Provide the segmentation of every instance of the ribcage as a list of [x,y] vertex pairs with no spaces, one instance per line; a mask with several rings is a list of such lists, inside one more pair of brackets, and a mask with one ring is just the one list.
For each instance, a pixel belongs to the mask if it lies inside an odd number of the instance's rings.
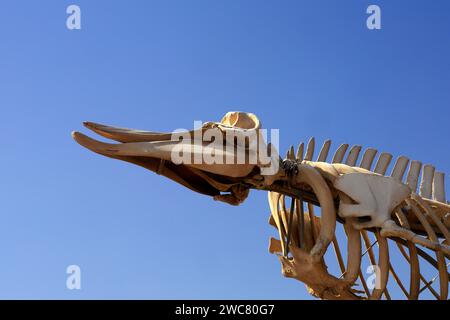
[[[403,298],[412,299],[425,298],[448,299],[448,266],[450,238],[448,217],[450,209],[445,199],[444,174],[436,171],[432,165],[423,165],[418,161],[410,161],[404,156],[397,158],[389,176],[409,186],[412,191],[411,196],[400,204],[392,213],[392,219],[397,226],[389,231],[374,228],[365,230],[356,230],[349,221],[341,219],[342,224],[335,225],[333,237],[318,260],[314,261],[311,254],[318,241],[324,242],[321,233],[322,225],[327,224],[326,228],[330,228],[330,224],[323,215],[323,206],[328,204],[319,200],[312,202],[300,195],[293,198],[274,192],[269,192],[269,200],[271,211],[271,224],[277,228],[280,241],[272,239],[270,252],[279,252],[283,263],[283,274],[305,283],[313,295],[326,299],[358,299]],[[320,173],[320,178],[316,175],[314,179],[323,179],[322,186],[326,183],[333,197],[340,196],[332,186],[333,174],[338,176],[349,172],[372,172],[382,175],[386,174],[393,157],[388,153],[381,153],[373,169],[372,168],[378,150],[369,148],[362,154],[362,159],[358,162],[362,147],[353,146],[348,153],[349,145],[343,144],[337,149],[330,163],[326,163],[332,141],[326,141],[319,153],[317,161],[313,161],[315,142],[312,138],[305,149],[301,143],[295,156],[293,147],[288,151],[287,158]],[[315,193],[319,192],[313,185],[307,189]]]

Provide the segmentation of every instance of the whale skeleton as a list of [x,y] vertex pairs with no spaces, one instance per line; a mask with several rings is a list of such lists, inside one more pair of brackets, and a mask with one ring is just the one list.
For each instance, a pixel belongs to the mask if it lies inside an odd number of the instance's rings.
[[[261,145],[251,145],[245,140],[224,140],[214,145],[197,139],[195,134],[215,130],[222,134],[232,133],[238,137],[254,133],[260,139],[261,123],[253,113],[229,112],[218,122],[207,122],[201,128],[186,133],[192,139],[182,142],[173,139],[173,133],[161,133],[112,127],[89,122],[83,123],[87,128],[106,138],[120,142],[113,144],[98,141],[76,131],[72,135],[77,142],[92,151],[111,158],[126,161],[143,167],[175,181],[192,190],[236,206],[246,199],[251,189],[268,191],[270,214],[269,223],[277,229],[278,239],[270,238],[269,252],[276,254],[281,262],[283,276],[302,281],[313,296],[323,299],[390,299],[388,282],[398,286],[406,299],[419,299],[427,290],[434,299],[448,299],[448,260],[450,256],[450,206],[445,198],[444,173],[436,171],[433,166],[401,156],[394,162],[391,172],[387,172],[394,156],[383,151],[375,162],[378,150],[368,147],[363,153],[361,146],[340,145],[329,162],[331,140],[325,141],[314,161],[316,141],[312,137],[307,144],[301,143],[296,152],[292,146],[283,160],[272,146],[268,144],[270,158],[279,169],[271,175],[261,175],[265,166],[259,158]],[[223,158],[230,157],[234,162],[206,163],[174,163],[173,158],[174,150],[180,150],[180,146],[190,151],[193,158],[206,152]],[[255,163],[239,162],[231,151],[238,150],[258,158]],[[375,276],[372,284],[364,275],[363,265],[369,265]],[[430,279],[423,273],[431,269],[436,269],[436,275]],[[342,252],[346,247],[346,262]],[[401,279],[406,272],[409,279]],[[225,151],[220,146],[231,147]],[[342,235],[336,236],[340,227]]]

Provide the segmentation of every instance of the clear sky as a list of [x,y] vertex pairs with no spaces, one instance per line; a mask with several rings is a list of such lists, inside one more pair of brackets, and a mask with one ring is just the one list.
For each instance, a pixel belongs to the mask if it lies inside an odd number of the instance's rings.
[[[0,194],[0,298],[59,298],[63,299],[96,298],[285,298],[310,299],[302,283],[281,277],[279,261],[267,251],[269,237],[276,234],[268,224],[269,211],[265,192],[253,192],[241,207],[232,207],[197,194],[139,167],[99,156],[77,145],[70,137],[71,130],[80,130],[85,120],[126,127],[162,131],[192,127],[194,120],[217,121],[229,110],[249,111],[258,115],[264,127],[280,129],[281,150],[315,135],[319,143],[330,137],[337,143],[361,144],[435,164],[439,170],[450,172],[449,124],[450,80],[450,1],[375,0],[317,1],[198,0],[124,1],[49,0],[43,1],[3,0],[0,6],[0,94],[2,150],[0,160],[1,173]],[[382,30],[371,31],[366,28],[366,7],[377,3],[382,9]],[[82,13],[82,30],[66,29],[66,7],[72,3],[80,5]],[[78,264],[82,271],[82,290],[66,289],[66,266]]]

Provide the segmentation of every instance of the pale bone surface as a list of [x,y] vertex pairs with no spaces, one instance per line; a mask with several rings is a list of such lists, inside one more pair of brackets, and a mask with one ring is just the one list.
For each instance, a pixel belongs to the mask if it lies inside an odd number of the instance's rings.
[[[271,161],[277,161],[280,169],[272,175],[261,175],[261,171],[266,165],[261,161],[256,145],[246,144],[245,137],[249,134],[260,136],[261,123],[253,113],[229,112],[218,122],[207,122],[199,129],[187,133],[191,139],[181,142],[192,151],[192,158],[206,153],[234,160],[232,164],[204,163],[173,163],[172,153],[181,143],[172,139],[172,134],[111,127],[89,122],[84,125],[101,136],[120,142],[116,144],[100,142],[77,132],[72,137],[81,145],[102,155],[136,164],[173,180],[192,190],[236,206],[246,199],[251,189],[268,191],[271,215],[269,221],[276,229],[279,239],[270,238],[269,251],[278,255],[284,276],[302,281],[313,296],[323,299],[391,299],[387,285],[389,281],[398,286],[406,299],[418,299],[426,293],[437,299],[448,299],[448,261],[450,254],[450,206],[445,198],[444,175],[432,166],[400,156],[388,174],[393,156],[383,151],[375,161],[378,150],[343,144],[338,147],[330,161],[331,140],[325,141],[314,162],[316,141],[313,137],[307,144],[300,143],[296,151],[292,146],[283,160],[272,148]],[[200,141],[201,147],[194,143],[199,132],[205,133],[209,129],[215,129],[223,133],[233,133],[238,139],[221,141],[217,145]],[[376,269],[375,287],[371,288],[364,274],[364,260]],[[235,154],[229,150],[241,150],[248,156],[257,157],[257,163],[238,162]],[[437,271],[435,277],[424,275],[421,269],[426,263]],[[328,251],[332,246],[336,261],[329,261]],[[401,258],[406,262],[407,269],[396,264]],[[343,236],[337,237],[338,227],[343,228]],[[343,244],[346,248],[346,258],[341,251]],[[329,269],[337,269],[339,273],[331,274]],[[224,150],[218,146],[231,147]]]

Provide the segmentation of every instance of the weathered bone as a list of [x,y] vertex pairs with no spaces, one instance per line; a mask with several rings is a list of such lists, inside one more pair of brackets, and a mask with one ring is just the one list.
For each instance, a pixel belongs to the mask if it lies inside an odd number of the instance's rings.
[[303,161],[304,145],[303,141],[301,144],[299,144],[296,155],[296,160],[299,162]]
[[397,160],[392,171],[392,172],[391,176],[396,180],[400,182],[403,181],[403,177],[405,172],[407,168],[408,162],[409,164],[409,159],[403,156],[402,156],[397,159]]
[[420,188],[420,195],[425,198],[430,199],[432,198],[432,188],[435,169],[434,167],[428,164],[427,164],[423,166],[422,177]]
[[445,186],[444,188],[445,180],[445,174],[442,172],[435,172],[434,178],[433,181],[433,199],[439,202],[445,203],[446,199],[445,194]]
[[341,203],[339,207],[339,215],[344,218],[371,217],[370,221],[363,223],[358,223],[354,226],[360,228],[381,227],[384,222],[391,219],[392,210],[408,197],[410,193],[410,189],[406,186],[389,177],[359,173],[350,173],[340,177],[334,182],[334,187],[349,196],[357,204],[351,204]]
[[413,160],[410,165],[410,166],[407,177],[407,184],[411,189],[414,193],[416,193],[418,184],[419,176],[422,165],[423,164],[419,161]]
[[350,151],[347,159],[346,164],[353,167],[354,166],[355,166],[360,153],[362,147],[360,146],[353,146]]
[[365,150],[363,157],[361,161],[360,167],[365,169],[370,170],[371,167],[373,163],[375,157],[378,151],[375,149],[369,148]]
[[[259,139],[261,123],[254,114],[239,112],[229,112],[218,122],[207,122],[200,128],[187,132],[192,139],[181,144],[192,152],[191,157],[213,154],[219,157],[237,160],[234,150],[243,151],[247,157],[256,156],[257,163],[174,163],[172,157],[174,148],[180,147],[180,142],[172,139],[172,134],[112,127],[90,122],[84,123],[87,128],[106,138],[120,142],[116,144],[97,141],[77,132],[73,133],[74,139],[83,146],[102,155],[136,164],[173,180],[195,191],[233,205],[238,205],[246,199],[250,189],[269,190],[269,202],[271,213],[269,223],[277,228],[279,240],[271,239],[269,252],[278,253],[284,275],[304,282],[312,295],[324,299],[378,299],[384,296],[390,298],[386,285],[390,274],[408,299],[417,299],[426,288],[438,299],[447,299],[449,278],[446,261],[450,256],[450,204],[446,202],[444,180],[444,174],[436,171],[432,165],[425,165],[422,171],[419,195],[416,194],[422,164],[418,161],[411,161],[404,185],[403,180],[409,161],[406,157],[398,157],[390,176],[385,176],[393,155],[382,152],[372,172],[371,168],[378,150],[366,149],[358,167],[356,166],[361,150],[361,146],[353,146],[344,162],[349,145],[343,144],[337,149],[330,163],[326,163],[332,140],[325,141],[315,163],[314,158],[315,140],[311,137],[304,156],[304,143],[300,144],[295,156],[293,146],[288,151],[284,161],[270,143],[271,161],[280,165],[280,170],[270,175],[262,175],[264,165],[255,145],[247,144],[248,134],[256,134]],[[371,292],[365,282],[361,268],[362,258],[361,237],[363,237],[370,260],[380,268],[379,287]],[[395,241],[410,267],[410,286],[408,291],[394,270],[394,261],[390,257],[388,241]],[[215,130],[223,134],[233,134],[235,141],[223,140],[216,144],[201,141],[199,145],[196,135],[210,130]],[[431,264],[438,272],[439,292],[435,291],[420,272],[420,261]],[[326,253],[331,243],[342,275],[338,277],[330,274],[326,266]],[[345,266],[336,232],[336,221],[343,222],[347,240],[347,262]],[[374,232],[377,242],[379,255],[376,261],[367,233]],[[360,278],[364,292],[352,289]],[[424,247],[435,252],[436,260],[419,247]],[[320,207],[320,216],[315,215],[314,207]],[[217,145],[229,147],[221,150]],[[287,203],[291,203],[291,209],[286,208]],[[420,289],[420,281],[425,283]],[[306,202],[307,212],[303,211]],[[408,248],[409,256],[404,249]]]
[[309,140],[308,145],[306,151],[305,157],[304,160],[311,161],[313,159],[315,148],[315,138],[313,137]]
[[335,153],[334,157],[333,155],[332,163],[342,163],[343,160],[346,152],[349,146],[348,144],[342,144],[337,150]]
[[390,163],[392,159],[392,155],[388,153],[382,152],[377,162],[374,172],[379,174],[383,175],[385,174]]
[[330,148],[331,144],[331,140],[326,140],[319,154],[317,161],[320,162],[325,162],[327,158]]

